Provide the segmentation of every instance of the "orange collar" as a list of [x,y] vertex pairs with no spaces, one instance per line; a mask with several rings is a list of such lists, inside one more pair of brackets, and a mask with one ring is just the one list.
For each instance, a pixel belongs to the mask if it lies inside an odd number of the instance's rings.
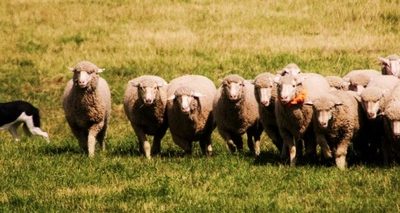
[[293,105],[305,103],[304,102],[307,95],[307,92],[304,90],[300,91],[296,94],[296,96],[287,104],[289,105]]

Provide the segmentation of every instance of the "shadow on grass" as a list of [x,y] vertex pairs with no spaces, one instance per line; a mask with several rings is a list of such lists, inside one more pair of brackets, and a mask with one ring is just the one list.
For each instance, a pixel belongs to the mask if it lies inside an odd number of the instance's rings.
[[85,154],[78,146],[74,146],[66,143],[67,144],[59,145],[55,145],[43,147],[43,148],[39,151],[45,155],[50,155],[50,156],[54,155],[71,154]]

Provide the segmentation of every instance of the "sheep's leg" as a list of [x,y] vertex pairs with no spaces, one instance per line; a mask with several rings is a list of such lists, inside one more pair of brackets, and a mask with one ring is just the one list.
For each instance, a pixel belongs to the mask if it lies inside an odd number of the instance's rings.
[[173,141],[184,150],[186,155],[191,155],[192,153],[192,142],[190,141],[188,141],[178,136],[174,135],[172,135]]
[[218,128],[218,130],[223,139],[226,141],[228,148],[229,149],[231,153],[235,153],[237,149],[236,145],[233,140],[230,133],[226,131],[221,129],[222,128]]
[[106,137],[107,125],[104,125],[104,126],[101,131],[97,134],[96,138],[100,145],[102,151],[105,151],[106,150],[105,137]]
[[275,146],[276,146],[280,153],[282,152],[282,150],[283,142],[281,137],[279,133],[279,130],[275,127],[277,126],[267,125],[269,126],[265,127],[265,131]]
[[282,154],[283,159],[285,159],[287,155],[286,151],[290,152],[289,153],[289,160],[290,166],[295,166],[296,162],[296,141],[294,137],[290,137],[289,135],[285,135],[283,138],[284,144]]
[[158,155],[161,151],[161,141],[165,134],[168,126],[166,125],[165,125],[160,128],[160,130],[155,135],[153,139],[152,152],[153,155]]
[[241,152],[243,151],[243,143],[242,136],[238,134],[234,134],[232,137],[232,139],[234,143],[235,144],[238,151]]
[[143,153],[147,159],[151,159],[151,146],[147,139],[146,135],[143,129],[136,126],[133,126],[136,135],[137,135],[139,146],[139,151],[142,155]]
[[208,135],[204,137],[200,140],[200,146],[203,154],[207,156],[211,156],[212,154],[211,137],[211,135]]
[[336,164],[339,169],[344,170],[346,167],[346,158],[348,146],[350,142],[351,141],[347,138],[340,143],[339,144],[336,150],[335,154],[335,158]]
[[10,128],[8,129],[11,134],[16,142],[18,142],[20,140],[19,135],[17,131],[17,129],[19,125],[19,123],[17,122],[10,126]]
[[88,143],[87,141],[88,147],[88,153],[89,157],[94,157],[95,151],[96,139],[97,135],[101,130],[104,126],[104,121],[99,123],[93,125],[93,126],[89,128],[88,135]]
[[88,133],[86,129],[80,127],[75,123],[67,119],[67,121],[69,125],[74,136],[77,138],[79,145],[83,151],[87,152],[87,137]]
[[328,142],[323,134],[319,134],[317,133],[316,137],[318,145],[320,146],[324,157],[327,159],[333,158],[332,157],[332,153],[330,148],[328,144]]

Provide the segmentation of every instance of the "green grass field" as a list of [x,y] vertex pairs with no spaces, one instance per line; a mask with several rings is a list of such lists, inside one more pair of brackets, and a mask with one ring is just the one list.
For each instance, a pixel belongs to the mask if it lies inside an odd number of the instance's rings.
[[[264,134],[261,160],[256,162],[249,154],[230,155],[216,130],[213,136],[215,155],[209,159],[201,156],[198,144],[192,157],[183,157],[183,151],[174,145],[169,134],[163,139],[161,156],[148,160],[138,154],[136,138],[124,114],[122,104],[124,88],[128,80],[143,74],[155,74],[169,80],[184,74],[199,74],[207,76],[217,84],[223,76],[234,72],[249,79],[266,70],[273,72],[292,62],[297,63],[303,70],[328,75],[341,75],[353,69],[365,68],[380,69],[377,57],[400,52],[400,0],[330,1],[303,0],[293,1],[140,1],[117,0],[94,1],[30,0],[0,1],[0,102],[21,99],[29,101],[41,109],[43,128],[50,133],[51,141],[50,145],[40,138],[23,138],[20,143],[14,142],[8,132],[0,131],[0,212],[80,212],[84,211],[133,212],[265,212],[269,211],[312,212],[400,212],[400,167],[384,168],[361,165],[354,166],[343,172],[333,167],[306,165],[291,168],[280,163],[278,154]],[[73,75],[67,68],[86,58],[106,70],[102,75],[110,84],[113,99],[112,116],[107,139],[108,147],[105,153],[98,152],[92,160],[81,152],[66,123],[61,106],[61,94],[66,83]]]

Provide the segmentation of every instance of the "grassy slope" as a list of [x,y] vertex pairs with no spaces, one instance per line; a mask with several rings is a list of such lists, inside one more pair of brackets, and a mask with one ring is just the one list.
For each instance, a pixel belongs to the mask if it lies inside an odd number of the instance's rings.
[[[0,101],[25,99],[40,107],[43,119],[43,127],[51,134],[52,144],[46,144],[39,138],[24,139],[21,143],[14,143],[8,133],[0,131],[0,211],[43,210],[81,210],[208,211],[278,210],[283,211],[400,211],[399,198],[400,180],[398,167],[387,169],[356,166],[343,173],[333,168],[310,166],[291,168],[278,164],[276,152],[264,136],[263,160],[255,164],[250,156],[230,156],[218,134],[213,134],[216,156],[208,159],[200,157],[199,151],[191,158],[180,158],[181,153],[168,136],[164,139],[162,157],[148,161],[138,156],[136,140],[122,110],[122,96],[126,81],[141,74],[157,74],[168,80],[183,74],[194,73],[207,76],[216,82],[228,73],[237,73],[250,78],[265,70],[274,71],[291,62],[297,63],[305,70],[330,75],[341,75],[352,69],[363,68],[379,69],[376,58],[394,53],[400,49],[399,34],[400,17],[398,1],[331,1],[327,4],[322,1],[303,0],[297,1],[135,1],[72,1],[20,0],[0,2]],[[104,76],[111,86],[113,99],[113,117],[109,130],[108,151],[90,159],[82,155],[65,122],[60,104],[61,91],[71,75],[65,68],[87,58],[105,69]]]

